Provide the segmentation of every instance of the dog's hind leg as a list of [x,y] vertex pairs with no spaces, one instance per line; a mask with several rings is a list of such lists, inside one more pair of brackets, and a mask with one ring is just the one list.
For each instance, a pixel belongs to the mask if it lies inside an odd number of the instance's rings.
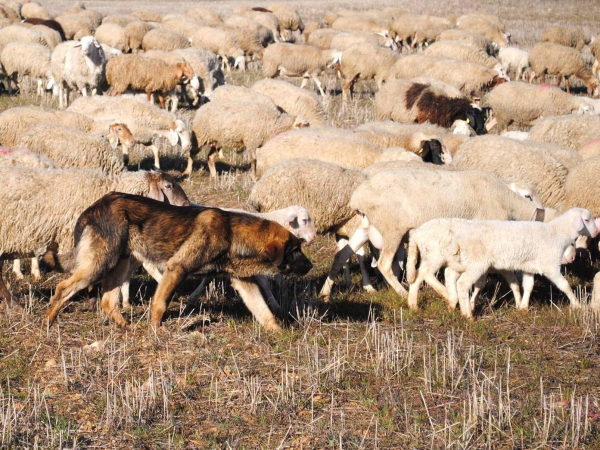
[[171,299],[171,295],[178,284],[187,276],[187,272],[180,266],[176,266],[172,268],[168,268],[162,275],[162,278],[157,287],[156,292],[152,300],[150,319],[151,326],[157,329],[160,327],[163,316]]
[[50,305],[45,317],[49,327],[53,324],[59,311],[69,299],[75,295],[80,290],[94,284],[96,280],[93,278],[94,272],[88,267],[84,266],[76,270],[71,277],[63,281],[57,285],[54,296],[50,299]]
[[131,278],[136,269],[140,267],[141,263],[134,258],[129,258],[128,263],[127,272],[124,280],[120,288],[121,292],[122,302],[122,307],[125,309],[131,308],[130,297],[130,284]]
[[101,307],[107,315],[110,318],[118,325],[122,327],[127,327],[127,322],[120,312],[119,305],[119,296],[123,283],[130,278],[128,269],[132,265],[133,261],[129,261],[133,258],[121,259],[107,276],[103,279],[102,284],[103,295],[101,302]]
[[282,331],[282,330],[273,314],[265,302],[262,296],[259,288],[252,278],[245,279],[231,278],[232,287],[237,291],[247,307],[256,319],[267,331],[278,332]]

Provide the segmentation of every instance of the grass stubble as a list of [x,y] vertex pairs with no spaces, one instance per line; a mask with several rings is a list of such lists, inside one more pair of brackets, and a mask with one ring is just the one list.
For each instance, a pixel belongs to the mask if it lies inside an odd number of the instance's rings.
[[[210,282],[200,314],[183,315],[183,302],[199,281],[191,278],[178,287],[163,334],[157,335],[148,327],[148,304],[157,283],[141,272],[132,281],[133,310],[128,312],[133,330],[124,332],[106,319],[97,304],[98,291],[82,295],[62,312],[56,325],[47,331],[41,320],[60,276],[54,274],[41,282],[15,281],[5,263],[5,273],[20,309],[2,310],[0,323],[0,447],[42,449],[108,448],[365,449],[416,448],[487,449],[530,448],[600,448],[600,385],[597,380],[599,316],[586,309],[571,312],[564,297],[546,281],[537,280],[529,313],[514,310],[509,289],[491,275],[474,323],[465,322],[457,312],[449,312],[430,288],[422,292],[419,312],[410,311],[374,272],[375,295],[362,293],[357,270],[353,271],[352,286],[335,289],[332,303],[322,304],[317,295],[333,256],[334,238],[322,236],[305,249],[316,267],[303,279],[286,279],[282,286],[273,286],[283,310],[284,331],[276,336],[263,332],[228,285],[219,281]],[[546,1],[478,2],[479,10],[500,15],[518,46],[530,48],[548,25],[569,25],[593,34],[600,15],[592,2],[578,0],[563,4]],[[243,208],[252,184],[244,155],[226,151],[217,180],[211,182],[201,153],[192,177],[182,183],[193,202]],[[349,127],[373,119],[373,85],[364,82],[353,102],[341,103],[338,81],[329,75],[325,82],[329,92],[324,100],[332,126]],[[406,2],[300,2],[292,3],[306,19],[319,19],[327,9],[403,6],[414,12],[441,15],[469,13],[471,3],[424,1],[413,7]],[[174,3],[97,1],[86,3],[88,8],[117,13],[146,8],[170,13]],[[592,270],[579,263],[567,275],[585,303],[590,294]],[[38,99],[26,93],[18,97],[0,96],[0,109],[29,104],[57,107],[53,99]],[[202,5],[224,13],[241,4],[255,6],[255,2],[176,2],[181,11]],[[162,164],[175,175],[183,171],[185,159],[164,145]],[[229,83],[249,85],[261,76],[255,62],[247,74],[227,74]],[[137,149],[131,154],[132,168],[149,168],[151,158]],[[71,1],[44,2],[53,14],[68,8]],[[190,123],[194,112],[182,111],[177,114]]]

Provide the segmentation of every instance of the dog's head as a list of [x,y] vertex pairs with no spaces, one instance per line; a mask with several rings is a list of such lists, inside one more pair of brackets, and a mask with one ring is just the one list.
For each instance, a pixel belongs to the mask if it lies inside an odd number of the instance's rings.
[[284,232],[287,233],[287,239],[283,240],[278,238],[274,239],[266,244],[265,248],[265,252],[272,263],[281,273],[286,275],[290,274],[305,275],[312,268],[312,264],[304,254],[300,248],[301,241],[291,233],[281,227]]

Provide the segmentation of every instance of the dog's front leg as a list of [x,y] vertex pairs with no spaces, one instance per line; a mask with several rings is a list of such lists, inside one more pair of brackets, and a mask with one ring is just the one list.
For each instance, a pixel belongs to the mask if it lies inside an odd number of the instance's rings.
[[153,328],[158,329],[161,325],[162,319],[170,301],[172,293],[178,284],[187,276],[187,272],[180,266],[169,268],[162,274],[162,278],[157,287],[157,289],[151,304],[151,314],[150,321]]
[[128,323],[120,312],[119,303],[119,296],[123,283],[130,278],[129,268],[138,262],[132,258],[127,258],[119,261],[110,273],[103,279],[102,284],[103,295],[101,302],[101,306],[105,313],[118,325],[127,329]]
[[243,279],[235,278],[231,278],[232,287],[237,291],[247,307],[256,319],[267,331],[278,332],[282,331],[282,330],[273,314],[265,302],[258,286],[252,278]]

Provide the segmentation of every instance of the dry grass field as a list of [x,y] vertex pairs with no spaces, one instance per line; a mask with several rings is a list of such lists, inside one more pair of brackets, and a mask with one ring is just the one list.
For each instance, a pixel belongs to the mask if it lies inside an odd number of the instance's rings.
[[[178,287],[162,332],[155,335],[148,325],[148,305],[157,283],[142,271],[131,281],[135,307],[128,314],[133,330],[118,329],[99,308],[97,290],[77,296],[48,331],[41,321],[60,276],[52,275],[39,282],[15,280],[5,263],[4,272],[19,308],[1,311],[0,331],[0,449],[553,449],[600,448],[600,316],[587,310],[570,312],[567,299],[545,280],[537,280],[529,313],[515,310],[507,284],[490,275],[473,323],[464,321],[458,312],[450,312],[430,288],[422,291],[421,310],[415,313],[372,271],[376,295],[361,292],[357,266],[352,266],[352,286],[336,286],[330,304],[322,303],[317,295],[334,255],[334,237],[322,236],[304,249],[314,264],[312,272],[300,279],[289,278],[273,289],[283,308],[284,332],[276,335],[263,332],[226,282],[211,282],[200,313],[184,314],[185,298],[200,281],[191,278]],[[327,10],[402,6],[419,13],[446,15],[477,11],[497,14],[504,20],[516,46],[528,48],[538,41],[545,27],[556,25],[574,26],[590,34],[600,34],[600,9],[595,1],[573,0],[569,2],[520,0],[464,2],[448,0],[350,2],[302,0],[280,2],[295,6],[305,19],[318,20]],[[180,181],[193,202],[243,208],[252,184],[244,155],[228,152],[216,167],[223,174],[211,182],[202,152],[198,157],[192,178]],[[331,75],[325,81],[329,93],[324,100],[332,126],[347,127],[373,119],[372,85],[363,84],[352,102],[342,105],[339,82]],[[224,14],[239,4],[262,5],[251,1],[102,1],[85,1],[86,7],[108,13],[124,13],[143,8],[165,13],[203,6]],[[585,303],[591,291],[591,280],[595,271],[584,253],[568,271],[569,280]],[[41,100],[23,93],[20,97],[0,97],[0,110],[26,103],[56,106],[53,99]],[[181,176],[186,160],[165,146],[162,161],[169,172]],[[246,73],[227,74],[228,83],[247,85],[262,77],[255,62]],[[131,154],[130,169],[150,167],[151,154]],[[53,15],[64,11],[74,0],[42,2]],[[195,112],[182,110],[177,115],[190,122]]]

